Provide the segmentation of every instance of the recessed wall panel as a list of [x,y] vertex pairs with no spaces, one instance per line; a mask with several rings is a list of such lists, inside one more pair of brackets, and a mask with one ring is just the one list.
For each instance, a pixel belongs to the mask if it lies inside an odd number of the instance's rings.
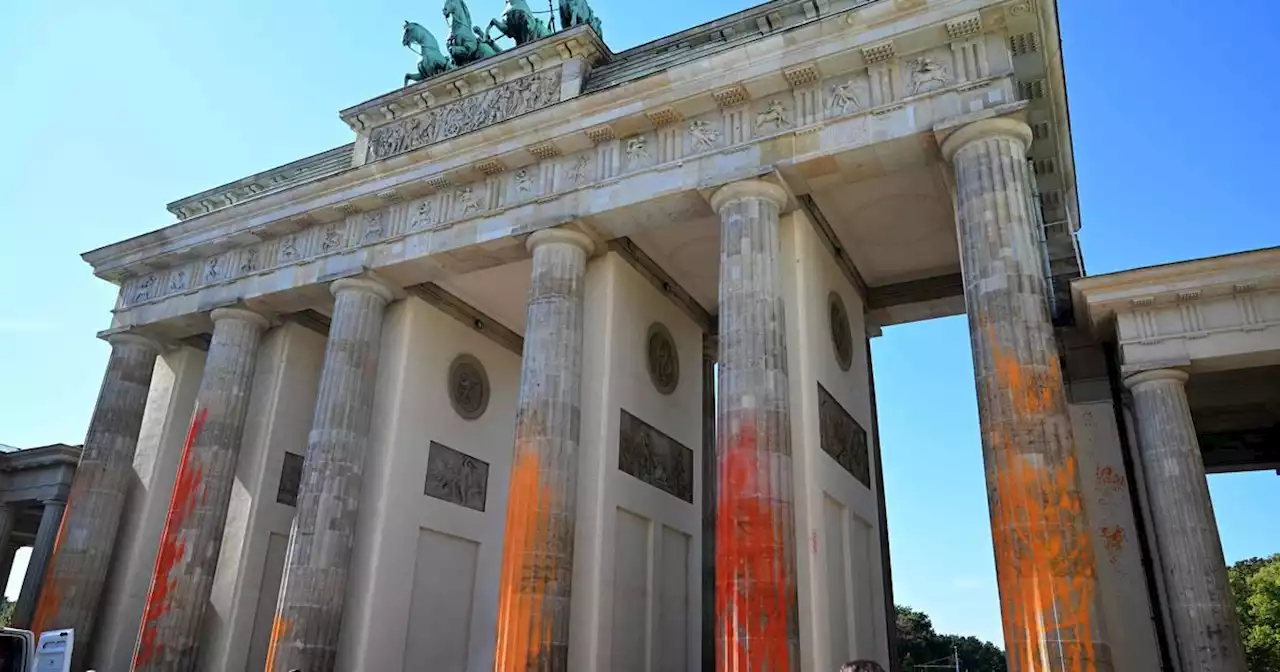
[[477,542],[423,528],[419,532],[412,598],[405,652],[405,669],[466,670],[474,599],[475,573],[479,547]]
[[650,520],[621,509],[617,509],[615,540],[614,582],[612,632],[612,672],[647,672],[646,657],[649,592],[648,583],[650,550],[649,545]]

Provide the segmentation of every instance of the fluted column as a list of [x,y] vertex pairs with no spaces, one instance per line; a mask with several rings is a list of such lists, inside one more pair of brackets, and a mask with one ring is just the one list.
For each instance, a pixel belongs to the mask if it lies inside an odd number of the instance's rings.
[[116,535],[124,509],[137,443],[159,346],[151,340],[132,334],[121,333],[104,336],[112,347],[103,381],[71,487],[62,529],[57,540],[41,592],[32,626],[34,632],[70,628],[75,630],[77,660],[89,649],[96,611],[113,553]]
[[715,591],[717,622],[716,669],[725,672],[765,670],[783,672],[800,670],[789,384],[780,255],[780,210],[787,198],[779,186],[756,179],[726,185],[712,195],[711,204],[721,217],[719,296],[719,372],[716,441],[716,488]]
[[566,672],[568,657],[570,603],[576,511],[584,300],[583,282],[587,258],[594,248],[592,241],[581,233],[564,229],[535,231],[526,244],[533,256],[516,424],[514,456],[502,555],[495,672]]
[[15,547],[11,552],[11,537],[17,512],[13,507],[6,503],[0,503],[0,581],[6,585],[12,569],[13,554],[17,551]]
[[227,308],[212,311],[214,329],[175,483],[147,598],[132,667],[136,670],[187,672],[196,667],[201,624],[208,602],[222,538],[248,406],[258,346],[268,323],[264,317],[245,309]]
[[291,533],[266,668],[268,672],[299,669],[308,672],[329,672],[335,667],[364,463],[368,444],[384,311],[393,294],[379,281],[361,278],[336,280],[330,287],[335,301],[304,465],[301,487]]
[[1132,393],[1141,456],[1160,557],[1168,592],[1169,605],[1179,657],[1185,670],[1199,672],[1244,672],[1246,667],[1238,620],[1199,445],[1184,388],[1188,375],[1183,371],[1167,369],[1142,372],[1126,378],[1125,383]]
[[1025,156],[1033,134],[1022,121],[999,118],[979,121],[960,128],[945,141],[941,150],[954,166],[957,230],[976,381],[1005,642],[1010,672],[1092,671],[1112,669],[1099,599],[1090,528],[1084,511],[1077,449],[1072,432],[1055,338],[1048,311],[1045,282],[1032,207],[1032,175]]
[[39,526],[18,600],[13,613],[12,623],[15,627],[29,628],[36,604],[57,537],[65,508],[65,501],[52,499],[44,502]]

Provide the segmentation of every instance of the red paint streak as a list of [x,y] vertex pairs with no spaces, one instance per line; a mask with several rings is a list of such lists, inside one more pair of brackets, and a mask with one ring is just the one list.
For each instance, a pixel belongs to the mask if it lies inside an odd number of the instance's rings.
[[788,671],[793,669],[789,634],[796,580],[786,562],[787,529],[778,518],[779,512],[775,510],[768,475],[771,467],[757,447],[757,426],[755,420],[746,420],[728,440],[721,462],[722,477],[717,514],[716,609],[719,634],[717,669],[723,672],[752,669]]
[[[73,511],[72,507],[75,503],[75,483],[73,483],[72,491],[69,495],[67,505],[57,533],[46,577],[41,587],[36,611],[32,620],[31,629],[37,635],[51,629],[48,624],[61,620],[60,608],[62,604],[63,583],[59,571],[60,552],[62,548],[63,536]],[[67,623],[68,626],[76,624]]]
[[170,610],[170,592],[175,581],[170,579],[170,573],[185,555],[185,542],[179,538],[182,526],[194,506],[197,493],[203,481],[203,468],[192,460],[193,448],[206,419],[207,409],[200,408],[196,411],[186,439],[174,487],[143,617],[143,625],[133,667],[146,666],[163,650],[163,645],[156,641],[158,633],[157,621]]

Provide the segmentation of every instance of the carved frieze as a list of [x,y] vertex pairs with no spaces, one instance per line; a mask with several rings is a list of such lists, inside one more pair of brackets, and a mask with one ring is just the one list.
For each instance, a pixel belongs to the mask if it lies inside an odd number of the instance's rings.
[[866,487],[871,488],[867,436],[866,431],[821,384],[818,385],[820,434],[821,448],[843,468]]
[[692,450],[624,410],[620,410],[619,445],[619,469],[624,472],[652,486],[687,502],[692,503],[694,490],[694,467]]
[[366,160],[373,161],[403,153],[476,130],[546,106],[559,101],[560,93],[561,71],[557,68],[520,78],[409,117],[374,128],[370,134]]
[[432,441],[429,446],[427,473],[425,479],[424,494],[434,498],[478,511],[485,511],[487,496],[487,482],[489,471],[489,463],[436,442]]

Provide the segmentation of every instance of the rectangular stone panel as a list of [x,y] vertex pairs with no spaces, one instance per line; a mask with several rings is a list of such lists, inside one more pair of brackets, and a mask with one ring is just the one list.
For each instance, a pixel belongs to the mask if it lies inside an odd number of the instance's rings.
[[867,436],[865,429],[837,402],[819,382],[818,386],[819,406],[820,438],[821,448],[842,467],[864,485],[870,489],[870,477]]
[[849,584],[847,568],[847,548],[845,526],[846,508],[831,496],[823,494],[823,522],[824,536],[820,541],[825,547],[827,584],[824,591],[827,596],[829,637],[829,644],[833,661],[842,662],[853,658],[849,640]]
[[474,541],[424,528],[420,528],[414,572],[411,603],[405,648],[404,669],[468,670],[470,635],[479,544]]
[[264,669],[268,655],[272,625],[282,580],[288,543],[288,535],[270,532],[263,567],[262,576],[249,645],[248,670],[259,670]]
[[693,503],[693,485],[694,471],[692,450],[624,410],[620,410],[621,415],[619,431],[619,469],[650,485],[689,503]]
[[303,470],[304,456],[291,452],[285,452],[277,492],[277,502],[296,508]]
[[425,495],[478,511],[484,511],[486,506],[489,463],[448,447],[442,444],[432,441],[429,448],[428,463],[424,489]]
[[649,575],[650,557],[650,520],[618,507],[616,513],[613,596],[611,672],[646,672],[647,623],[650,599]]
[[688,570],[690,537],[679,530],[662,525],[659,573],[658,618],[656,626],[658,637],[653,647],[654,670],[682,670],[688,668],[689,626],[689,581]]

